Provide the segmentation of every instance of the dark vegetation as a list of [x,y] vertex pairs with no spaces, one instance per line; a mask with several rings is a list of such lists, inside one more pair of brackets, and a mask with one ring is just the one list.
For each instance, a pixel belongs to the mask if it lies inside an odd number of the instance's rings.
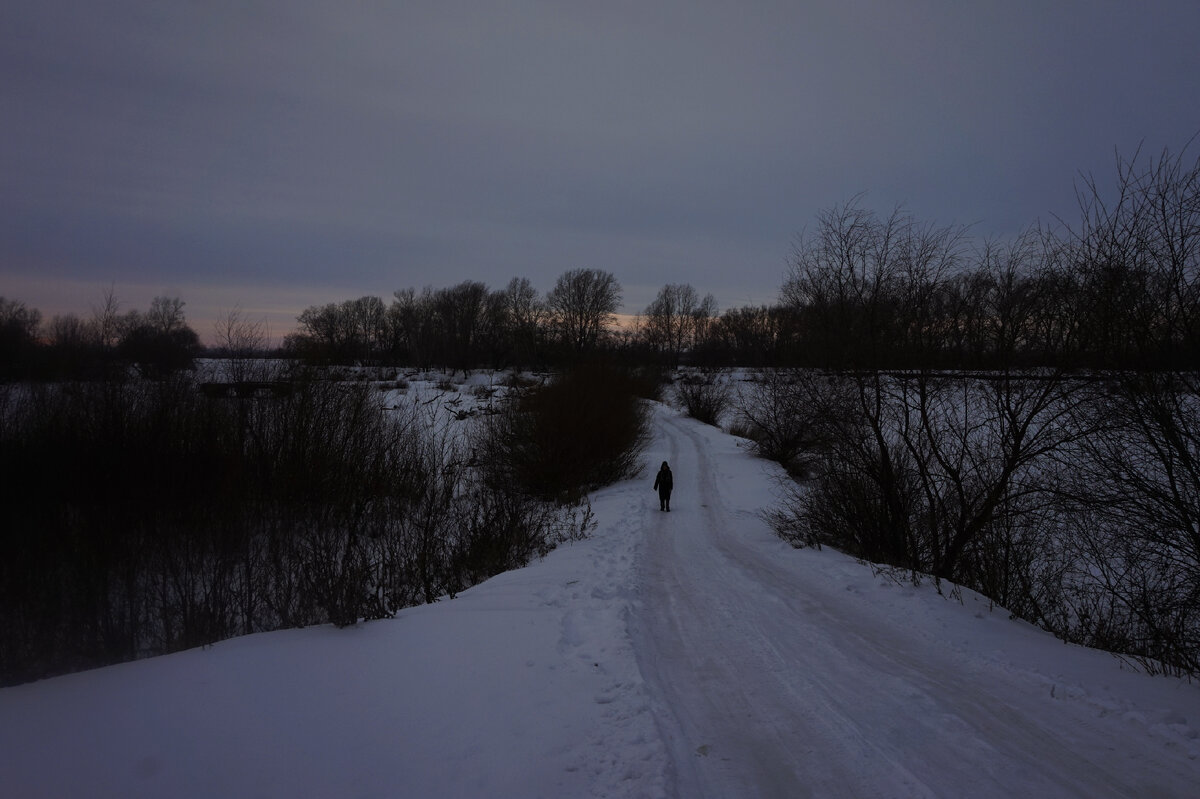
[[968,249],[961,230],[921,226],[902,214],[882,219],[851,204],[826,213],[813,234],[797,242],[784,295],[795,318],[818,320],[819,345],[804,356],[824,368],[775,370],[745,390],[738,414],[760,452],[812,479],[791,486],[790,499],[771,516],[779,534],[799,545],[831,545],[865,559],[976,589],[1020,616],[1071,640],[1121,653],[1153,672],[1200,674],[1200,381],[1200,167],[1166,155],[1145,167],[1120,161],[1118,201],[1103,203],[1090,182],[1081,197],[1082,224],[1057,235],[1037,229],[1011,244]]
[[480,454],[489,483],[499,491],[514,488],[524,494],[547,500],[576,501],[582,493],[633,475],[640,469],[639,455],[649,436],[647,412],[637,395],[633,378],[607,364],[591,361],[564,371],[557,380],[536,391],[524,392],[506,407],[504,412],[491,418],[481,443]]
[[[637,396],[674,400],[696,419],[728,426],[790,473],[788,499],[770,515],[780,535],[798,545],[828,545],[919,578],[965,585],[1064,638],[1118,652],[1153,672],[1200,673],[1200,165],[1166,153],[1154,160],[1118,160],[1116,197],[1105,197],[1091,179],[1081,185],[1079,222],[1035,227],[1010,242],[974,242],[966,229],[923,224],[901,211],[882,217],[853,201],[825,212],[795,244],[778,305],[719,310],[685,283],[665,286],[630,329],[613,327],[621,289],[611,274],[596,270],[567,271],[544,297],[522,278],[497,291],[475,282],[309,307],[278,355],[297,372],[272,372],[262,329],[235,312],[216,331],[231,380],[244,387],[287,383],[287,391],[250,401],[204,396],[185,371],[199,350],[177,300],[158,298],[149,313],[119,314],[111,293],[88,320],[59,316],[47,324],[20,302],[0,299],[0,379],[12,382],[3,393],[0,468],[14,522],[3,532],[0,666],[6,682],[193,645],[248,631],[323,621],[347,624],[455,592],[588,529],[587,491],[634,472],[647,421]],[[467,427],[431,423],[419,406],[385,412],[365,385],[326,379],[346,365],[441,369],[446,392],[470,369],[550,370],[556,379],[514,384]],[[733,381],[730,366],[749,370],[749,380]]]
[[[233,635],[324,622],[346,625],[392,615],[400,608],[453,595],[484,578],[526,563],[562,541],[585,535],[593,525],[582,483],[590,488],[634,470],[646,412],[614,379],[573,389],[575,375],[519,389],[490,405],[494,413],[458,421],[422,400],[385,409],[374,381],[330,380],[328,370],[300,369],[288,375],[289,392],[248,398],[206,396],[187,373],[161,378],[18,385],[3,393],[0,474],[6,493],[6,521],[0,543],[0,674],[5,684],[205,644]],[[575,450],[508,451],[492,443],[516,424],[550,431],[568,443],[595,433],[582,427],[616,404],[627,409],[603,428],[613,441],[580,472]],[[516,473],[531,477],[515,491],[497,478]],[[543,474],[557,475],[555,492],[531,480]]]
[[707,424],[718,426],[731,404],[731,389],[724,374],[710,372],[706,374],[691,374],[683,376],[675,385],[675,393],[677,401],[689,416]]
[[121,314],[118,302],[111,290],[104,295],[102,304],[86,320],[74,315],[56,316],[43,326],[41,313],[19,301],[0,297],[0,381],[23,379],[52,380],[105,379],[120,371],[155,379],[189,367],[202,350],[198,334],[185,323],[183,301],[178,298],[156,297],[147,313],[134,310]]

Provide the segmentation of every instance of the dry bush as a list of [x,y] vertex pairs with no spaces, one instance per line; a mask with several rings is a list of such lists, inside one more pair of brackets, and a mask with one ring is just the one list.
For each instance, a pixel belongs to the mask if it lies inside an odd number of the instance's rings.
[[[385,412],[370,381],[326,381],[320,373],[299,374],[288,393],[250,399],[208,398],[187,380],[7,388],[0,403],[0,477],[12,492],[0,542],[0,683],[11,683],[205,644],[234,635],[322,622],[346,625],[391,615],[399,608],[445,596],[544,553],[563,539],[585,535],[593,523],[585,503],[561,508],[504,483],[487,480],[474,457],[471,428],[446,419],[440,408],[416,401]],[[562,419],[546,410],[538,419]]]
[[1108,600],[1103,613],[1077,614],[1073,634],[1087,641],[1121,637],[1121,651],[1146,661],[1148,668],[1195,674],[1200,672],[1200,527],[1200,381],[1195,374],[1179,372],[1119,373],[1105,388],[1074,408],[1080,425],[1088,428],[1074,475],[1069,522],[1081,569],[1104,587]]
[[1050,604],[1059,595],[1065,567],[1052,537],[1061,524],[1055,501],[1055,460],[1076,434],[1064,418],[1071,396],[1069,384],[1055,380],[968,380],[923,374],[891,376],[863,373],[843,378],[853,390],[845,394],[841,413],[825,415],[828,443],[812,483],[792,489],[771,520],[780,536],[801,545],[829,545],[865,559],[928,574],[979,590],[1024,617],[1045,624],[1052,610]]
[[670,382],[670,378],[666,371],[655,365],[639,365],[627,370],[626,374],[629,382],[629,388],[636,396],[655,401],[662,401],[665,387]]
[[648,410],[633,392],[629,378],[608,366],[588,365],[566,372],[547,385],[510,395],[503,410],[489,419],[481,444],[481,460],[491,486],[507,486],[544,499],[571,501],[589,490],[635,474],[640,467],[639,455],[648,438]]
[[828,425],[831,415],[840,415],[846,402],[838,395],[843,389],[843,383],[810,370],[796,369],[766,369],[757,373],[754,380],[741,385],[732,399],[731,431],[752,441],[754,450],[759,456],[781,463],[792,475],[800,477],[811,476],[817,458],[828,441],[830,431]]
[[702,375],[690,375],[679,381],[675,386],[676,397],[689,416],[709,425],[718,426],[731,404],[731,392],[728,383],[721,374],[706,374]]
[[411,466],[416,431],[385,418],[369,386],[306,379],[285,397],[236,400],[207,398],[186,379],[34,387],[20,407],[7,410],[0,451],[0,475],[12,491],[7,524],[0,539],[0,579],[7,588],[0,609],[0,680],[10,682],[204,644],[235,634],[326,620],[342,623],[376,613],[362,571],[375,561],[364,541],[379,536],[410,503],[417,474]]

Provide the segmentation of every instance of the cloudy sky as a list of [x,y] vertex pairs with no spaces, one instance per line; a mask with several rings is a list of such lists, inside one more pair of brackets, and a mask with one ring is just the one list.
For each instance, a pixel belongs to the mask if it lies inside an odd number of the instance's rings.
[[126,308],[145,308],[154,295],[181,296],[196,331],[209,337],[213,319],[237,305],[282,334],[307,305],[473,279],[498,287],[521,275],[546,291],[562,271],[584,267],[611,270],[624,286],[625,311],[639,312],[664,283],[688,282],[726,307],[775,300],[792,240],[820,211],[866,191],[864,205],[885,213],[900,203],[922,221],[971,224],[979,237],[1006,237],[1039,220],[1072,219],[1080,174],[1111,175],[1116,152],[1179,150],[1200,130],[1200,4],[1193,0],[870,0],[555,2],[236,0],[5,0],[0,27],[0,294],[54,313],[88,313],[110,286]]

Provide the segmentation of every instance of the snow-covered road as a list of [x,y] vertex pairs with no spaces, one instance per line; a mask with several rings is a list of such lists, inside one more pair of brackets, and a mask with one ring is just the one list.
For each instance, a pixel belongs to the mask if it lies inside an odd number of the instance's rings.
[[719,442],[693,422],[661,412],[657,452],[672,463],[677,487],[671,513],[660,513],[648,503],[644,522],[647,536],[639,573],[645,596],[634,625],[635,647],[674,764],[675,794],[689,797],[1200,796],[1195,747],[1168,748],[1116,714],[1099,712],[1088,702],[1059,702],[1041,681],[936,640],[920,618],[908,624],[861,595],[861,574],[839,581],[845,558],[828,558],[830,570],[821,572],[821,557],[796,557],[763,539],[762,524],[742,500],[763,492],[738,482],[746,477],[735,452],[721,456]]
[[[625,797],[1179,797],[1200,797],[1200,686],[1136,673],[1108,654],[1062,643],[967,591],[946,599],[931,586],[896,581],[835,551],[795,550],[775,537],[758,513],[773,504],[777,467],[749,455],[738,440],[655,405],[654,432],[642,477],[600,490],[591,498],[598,525],[592,538],[563,545],[529,567],[500,575],[449,600],[404,610],[394,618],[340,630],[327,626],[247,636],[200,649],[0,690],[0,797],[437,797],[524,798]],[[650,483],[664,458],[675,468],[672,513],[661,513]]]

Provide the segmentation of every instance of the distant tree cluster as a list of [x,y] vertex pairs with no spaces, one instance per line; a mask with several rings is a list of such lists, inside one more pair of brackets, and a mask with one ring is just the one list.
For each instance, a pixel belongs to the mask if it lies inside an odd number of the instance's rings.
[[448,288],[396,291],[390,305],[373,296],[307,308],[298,318],[299,330],[285,340],[284,351],[312,362],[409,365],[421,368],[439,367],[465,371],[475,368],[526,367],[566,362],[610,348],[614,316],[621,303],[621,285],[610,272],[581,268],[561,274],[552,290],[542,297],[526,278],[515,278],[503,289],[491,290],[483,283],[470,280]]
[[693,285],[682,283],[664,285],[650,305],[623,327],[616,326],[616,313],[621,308],[622,288],[615,276],[603,270],[579,269],[562,274],[549,292],[542,296],[526,278],[514,278],[504,289],[493,290],[483,283],[470,280],[448,288],[403,289],[395,292],[389,305],[374,295],[307,308],[298,318],[298,331],[285,339],[284,353],[313,363],[393,365],[445,369],[561,367],[603,355],[616,356],[626,361],[672,368],[685,363],[705,366],[782,364],[791,355],[795,336],[788,309],[766,306],[737,308],[720,315],[713,295],[699,297]]
[[57,315],[44,324],[40,312],[29,308],[21,301],[0,297],[0,380],[93,378],[111,376],[123,367],[131,367],[144,377],[159,377],[189,367],[202,350],[198,334],[186,323],[183,300],[175,297],[155,297],[146,313],[134,309],[121,314],[119,303],[110,289],[88,319],[73,314]]

